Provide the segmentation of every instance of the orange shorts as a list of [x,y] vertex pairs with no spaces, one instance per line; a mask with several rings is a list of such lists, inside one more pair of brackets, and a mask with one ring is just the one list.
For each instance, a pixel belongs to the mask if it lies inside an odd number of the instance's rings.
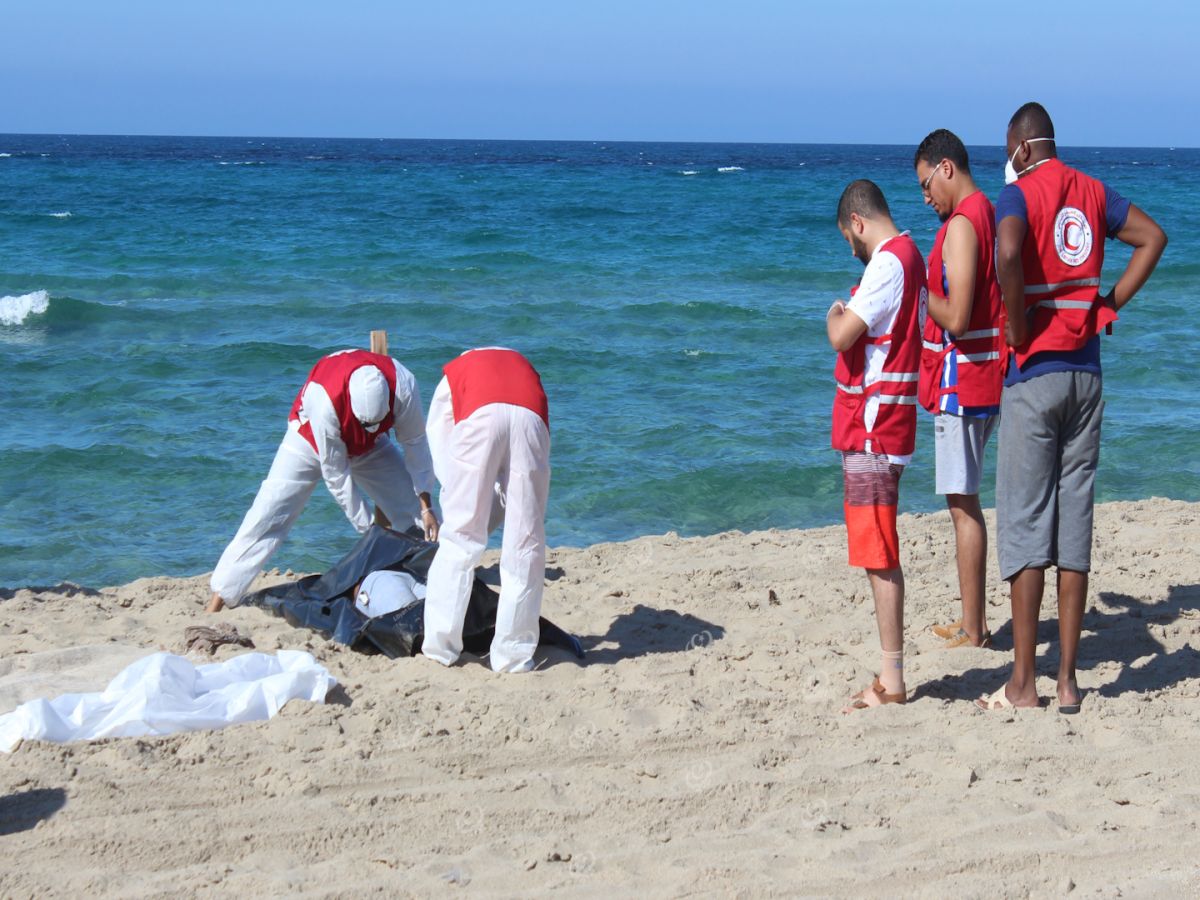
[[896,524],[899,480],[904,467],[890,462],[885,455],[862,452],[843,452],[844,507],[849,549],[848,561],[851,566],[869,569],[894,569],[900,566],[898,535]]

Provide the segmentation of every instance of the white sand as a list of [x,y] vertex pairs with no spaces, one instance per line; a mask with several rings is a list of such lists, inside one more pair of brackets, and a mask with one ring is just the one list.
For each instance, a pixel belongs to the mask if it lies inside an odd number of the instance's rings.
[[[33,742],[0,759],[0,896],[397,895],[531,896],[561,889],[580,896],[782,895],[1061,896],[1195,896],[1200,893],[1200,701],[1200,567],[1194,546],[1200,505],[1154,500],[1098,508],[1092,590],[1081,649],[1082,713],[1066,718],[1054,709],[983,713],[968,701],[1002,684],[1011,658],[1006,587],[992,583],[988,616],[999,648],[943,651],[926,626],[957,617],[951,533],[947,514],[901,517],[907,583],[907,675],[914,702],[842,717],[837,710],[873,674],[878,646],[866,578],[845,565],[842,528],[731,534],[687,540],[669,536],[552,552],[544,612],[593,647],[583,667],[555,650],[532,676],[495,676],[475,659],[447,671],[424,659],[389,660],[348,651],[249,607],[221,614],[264,649],[309,648],[345,686],[327,706],[293,702],[272,722],[187,735],[60,746]],[[57,679],[98,690],[134,650],[181,649],[184,627],[205,622],[206,578],[152,578],[113,589],[0,590],[0,713]],[[1039,691],[1052,699],[1056,639],[1053,590],[1043,612]]]

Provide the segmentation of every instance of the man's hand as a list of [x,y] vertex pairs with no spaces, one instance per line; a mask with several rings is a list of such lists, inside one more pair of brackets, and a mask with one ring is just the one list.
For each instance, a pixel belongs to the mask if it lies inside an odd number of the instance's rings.
[[421,510],[421,519],[426,541],[437,542],[440,528],[440,524],[432,508],[426,507]]
[[839,299],[833,302],[827,311],[826,318],[827,334],[832,348],[839,352],[849,349],[867,329],[867,323],[857,315],[852,314],[845,302]]
[[218,593],[214,592],[207,606],[205,611],[209,613],[216,613],[221,611],[224,607],[224,602]]
[[1124,271],[1107,296],[1114,310],[1120,310],[1144,285],[1155,268],[1167,244],[1167,236],[1158,224],[1135,205],[1131,205],[1124,227],[1115,235],[1117,239],[1133,247],[1134,251]]

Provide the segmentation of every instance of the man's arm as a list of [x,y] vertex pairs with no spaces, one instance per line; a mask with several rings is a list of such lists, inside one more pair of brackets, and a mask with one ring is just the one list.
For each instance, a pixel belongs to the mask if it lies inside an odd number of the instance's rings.
[[942,297],[940,277],[929,283],[928,313],[937,325],[956,336],[962,335],[968,328],[973,308],[978,261],[978,238],[974,228],[965,216],[957,215],[950,220],[942,249],[942,259],[946,269],[948,296]]
[[446,478],[445,466],[451,433],[454,425],[452,401],[447,378],[443,377],[438,384],[432,397],[425,431],[432,459],[433,470],[438,482],[444,485]]
[[868,324],[861,318],[846,306],[845,302],[839,299],[831,305],[826,315],[827,334],[832,348],[836,351],[841,352],[849,349],[868,328]]
[[1006,340],[1009,346],[1017,347],[1025,343],[1029,331],[1025,312],[1023,264],[1021,258],[1022,248],[1028,228],[1026,220],[1018,216],[1006,216],[1000,222],[997,229],[997,274],[1007,315]]
[[393,431],[403,450],[404,463],[412,481],[420,504],[422,524],[427,540],[436,541],[439,530],[439,523],[432,507],[431,495],[434,485],[434,474],[429,445],[426,438],[425,425],[419,389],[415,380],[411,375],[402,381],[399,373],[408,371],[394,361],[397,373],[397,388],[393,411],[394,420]]
[[1150,217],[1134,205],[1130,205],[1125,224],[1116,235],[1117,239],[1134,247],[1134,251],[1123,273],[1105,297],[1105,301],[1118,311],[1143,287],[1155,268],[1167,244],[1167,237],[1159,225]]
[[827,334],[833,349],[840,352],[850,349],[861,336],[871,328],[879,327],[896,315],[902,301],[904,286],[904,270],[895,254],[885,252],[876,255],[867,267],[857,289],[848,303],[841,300],[835,300],[826,315]]
[[310,383],[304,393],[303,404],[316,445],[322,475],[330,493],[358,532],[365,533],[372,523],[371,512],[362,494],[355,485],[351,477],[349,458],[341,433],[338,417],[329,396],[320,385]]

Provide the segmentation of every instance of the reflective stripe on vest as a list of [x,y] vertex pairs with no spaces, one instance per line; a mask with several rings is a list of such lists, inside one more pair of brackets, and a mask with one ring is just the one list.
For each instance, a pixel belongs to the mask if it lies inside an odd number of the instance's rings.
[[1050,293],[1065,288],[1099,286],[1100,282],[1100,278],[1084,278],[1065,281],[1052,284],[1036,285],[1026,285],[1024,289],[1024,294],[1028,296],[1046,293]]
[[1065,300],[1040,300],[1031,309],[1039,308],[1058,309],[1086,310],[1090,310],[1093,305],[1093,301]]

